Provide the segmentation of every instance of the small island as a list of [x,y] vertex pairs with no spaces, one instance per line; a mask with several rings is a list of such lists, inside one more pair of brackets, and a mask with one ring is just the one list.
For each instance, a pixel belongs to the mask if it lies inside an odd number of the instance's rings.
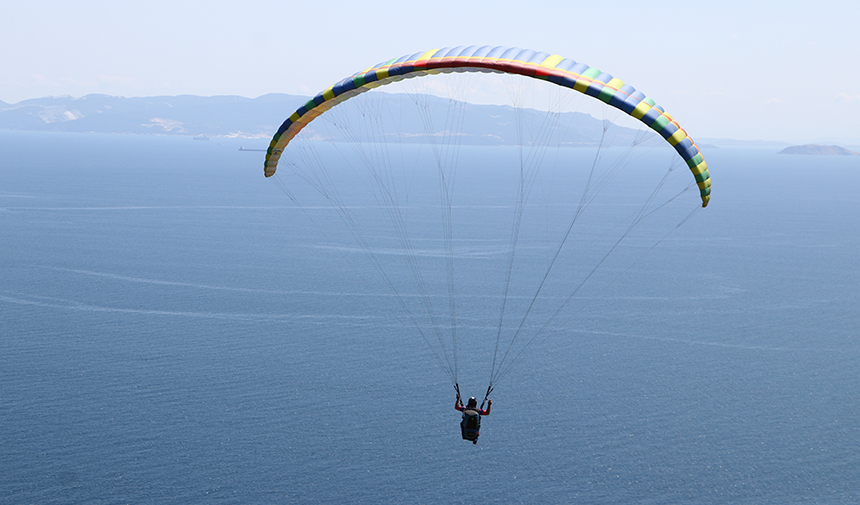
[[777,154],[809,155],[860,155],[860,153],[855,152],[836,145],[828,145],[806,144],[808,145],[793,146],[787,147]]

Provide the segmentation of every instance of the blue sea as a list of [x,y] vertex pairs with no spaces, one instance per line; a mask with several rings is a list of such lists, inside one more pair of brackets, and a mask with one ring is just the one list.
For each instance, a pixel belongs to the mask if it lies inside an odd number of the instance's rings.
[[[607,266],[610,280],[574,318],[558,318],[497,386],[477,446],[461,440],[451,381],[359,254],[349,251],[349,235],[321,224],[325,209],[297,204],[287,176],[279,184],[262,176],[263,153],[238,148],[264,148],[267,141],[0,131],[0,502],[11,504],[311,503],[686,504],[860,504],[860,238],[860,157],[776,155],[777,148],[704,148],[714,183],[712,202],[627,267]],[[495,256],[498,244],[472,245],[473,277],[464,279],[459,382],[465,396],[484,396],[491,352],[478,334],[487,333],[482,298],[468,291],[485,280],[481,259]],[[466,160],[489,159],[500,151],[462,146]],[[578,160],[586,149],[567,149],[559,155]],[[423,195],[416,188],[410,196],[417,207]],[[416,251],[431,248],[415,236]]]

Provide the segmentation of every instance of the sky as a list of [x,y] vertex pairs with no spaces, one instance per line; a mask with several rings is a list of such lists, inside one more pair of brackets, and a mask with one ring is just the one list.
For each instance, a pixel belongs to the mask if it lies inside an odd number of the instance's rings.
[[[381,61],[434,48],[471,44],[517,46],[565,56],[611,73],[657,101],[695,137],[813,142],[828,139],[860,139],[860,2],[855,0],[711,1],[611,2],[518,0],[412,2],[408,0],[325,1],[205,1],[47,0],[39,2],[7,2],[0,17],[0,100],[12,104],[31,98],[67,95],[78,97],[94,93],[122,96],[195,95],[237,95],[251,98],[270,93],[313,95],[345,77]],[[491,95],[474,101],[493,102]]]

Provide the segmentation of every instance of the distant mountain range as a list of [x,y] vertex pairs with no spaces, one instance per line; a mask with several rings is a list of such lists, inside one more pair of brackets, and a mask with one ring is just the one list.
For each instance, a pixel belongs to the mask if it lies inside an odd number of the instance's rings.
[[[149,134],[214,137],[271,138],[286,117],[308,101],[309,97],[285,94],[268,94],[254,99],[236,96],[216,96],[206,97],[190,95],[145,97],[126,97],[92,94],[77,98],[67,96],[32,99],[10,104],[0,101],[0,129],[12,130],[70,132],[88,132],[112,134]],[[509,106],[463,104],[463,124],[455,127],[460,143],[468,145],[513,145],[530,142],[529,131],[518,131],[516,113],[524,116],[523,124],[540,125],[546,117],[546,112],[529,109],[518,110]],[[551,127],[552,140],[568,146],[616,145],[628,146],[641,140],[641,131],[612,125],[604,136],[604,122],[587,114],[570,112],[561,114],[557,125]],[[385,116],[397,118],[397,131],[362,131],[364,141],[381,140],[383,136],[398,135],[401,142],[426,142],[429,136],[453,135],[445,128],[443,118],[434,126],[426,126],[414,109],[413,96],[400,94],[385,100]],[[727,139],[706,139],[695,137],[701,148],[730,147],[768,147],[779,149],[791,145],[786,142]],[[334,140],[347,140],[343,131],[337,128],[319,128],[328,121],[311,123],[304,131],[316,137]],[[338,107],[340,123],[357,125],[364,124],[361,107]],[[433,96],[419,95],[420,101],[427,110],[447,111],[449,100]],[[645,144],[662,143],[662,138],[654,134]],[[321,119],[334,117],[330,112]]]
[[[93,94],[82,97],[50,97],[27,100],[14,104],[0,103],[0,129],[39,131],[147,134],[223,137],[271,138],[284,119],[307,101],[308,97],[283,94],[269,94],[254,99],[235,96],[220,96],[206,97],[187,95],[130,98]],[[472,145],[510,145],[529,141],[527,132],[517,131],[516,110],[508,106],[464,104],[463,124],[457,128],[461,143]],[[585,113],[564,113],[554,133],[563,145],[581,146],[596,145],[601,141],[604,123]],[[423,142],[428,135],[446,135],[451,133],[441,127],[437,130],[429,130],[415,112],[400,114],[400,110],[409,100],[391,100],[385,113],[398,118],[398,128],[401,142]],[[642,134],[637,130],[613,126],[606,138],[612,139],[609,144],[629,145]],[[425,95],[422,99],[428,109],[444,110],[448,100]],[[528,119],[542,120],[546,113],[528,109],[520,111]],[[341,141],[337,128],[330,128],[321,136]],[[659,136],[647,142],[662,142]],[[306,131],[315,131],[313,122]],[[352,115],[361,114],[353,109]]]
[[234,136],[271,136],[286,116],[307,98],[288,95],[267,95],[254,99],[232,96],[203,97],[190,95],[129,98],[94,94],[78,98],[64,97],[50,97],[27,100],[14,104],[0,104],[0,128],[18,130],[142,134]]

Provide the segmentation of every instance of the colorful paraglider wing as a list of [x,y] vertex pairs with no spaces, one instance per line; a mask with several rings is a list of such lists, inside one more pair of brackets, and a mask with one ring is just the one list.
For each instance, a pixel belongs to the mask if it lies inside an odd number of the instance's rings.
[[639,120],[660,134],[681,156],[692,172],[700,190],[703,208],[710,200],[711,184],[708,168],[696,144],[670,115],[654,101],[621,80],[596,68],[554,54],[501,46],[459,46],[451,48],[436,49],[383,62],[344,79],[315,96],[286,119],[274,136],[267,151],[264,168],[267,178],[275,173],[280,156],[288,143],[312,120],[336,105],[356,95],[382,85],[408,78],[437,73],[458,72],[483,72],[490,71],[514,74],[545,80],[580,92],[600,100]]

